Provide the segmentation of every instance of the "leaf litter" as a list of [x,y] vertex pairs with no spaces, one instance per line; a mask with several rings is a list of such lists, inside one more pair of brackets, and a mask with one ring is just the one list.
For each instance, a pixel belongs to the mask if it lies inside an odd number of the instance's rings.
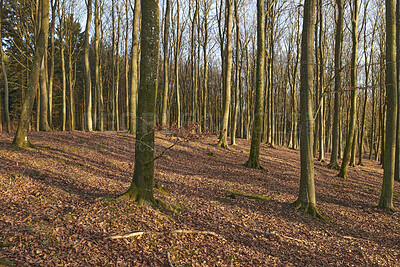
[[[215,136],[208,136],[202,139],[178,143],[156,160],[155,186],[154,191],[157,197],[176,207],[176,212],[171,214],[115,198],[129,187],[132,178],[134,165],[134,137],[121,132],[75,132],[31,133],[31,140],[37,147],[33,149],[17,149],[10,146],[13,135],[0,134],[0,232],[0,266],[56,266],[60,265],[95,266],[113,265],[124,266],[283,266],[325,266],[336,265],[357,266],[364,265],[395,266],[400,264],[400,213],[384,213],[376,208],[379,198],[383,172],[378,162],[365,160],[364,166],[350,167],[348,181],[336,177],[336,171],[328,169],[325,163],[315,162],[315,179],[318,209],[333,222],[327,223],[317,220],[294,209],[290,204],[295,201],[298,191],[300,167],[299,151],[279,147],[273,150],[263,143],[260,161],[265,170],[256,170],[244,167],[249,153],[250,140],[237,139],[237,145],[228,150],[215,147],[217,140]],[[158,132],[156,136],[156,154],[160,154],[175,142],[169,135]],[[400,210],[400,185],[396,182],[394,200],[395,209]],[[145,232],[132,237],[113,240],[109,236],[120,236],[136,232]]]

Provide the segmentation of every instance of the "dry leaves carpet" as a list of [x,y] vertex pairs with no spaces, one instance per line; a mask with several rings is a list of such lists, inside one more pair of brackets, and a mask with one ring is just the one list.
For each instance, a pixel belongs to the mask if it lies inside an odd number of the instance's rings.
[[[338,173],[327,168],[325,163],[315,162],[315,173],[318,207],[322,214],[331,219],[330,223],[315,220],[289,205],[296,200],[299,182],[299,151],[282,148],[273,149],[263,145],[261,151],[261,162],[265,170],[254,170],[241,166],[248,158],[250,141],[238,139],[238,146],[232,146],[230,151],[215,147],[217,137],[208,137],[202,140],[182,143],[174,147],[157,160],[155,181],[159,186],[154,189],[156,197],[177,207],[177,213],[170,214],[114,198],[128,189],[132,178],[134,158],[134,137],[127,134],[111,132],[98,133],[70,132],[32,133],[31,140],[36,149],[17,149],[10,146],[13,135],[0,134],[0,266],[274,266],[338,266],[400,266],[400,213],[386,213],[376,208],[379,198],[383,172],[377,162],[365,160],[365,165],[350,168],[348,181],[334,176]],[[115,240],[106,239],[112,235],[120,235],[138,231],[169,232],[176,230],[193,230],[214,232],[218,235],[184,233],[147,234],[140,236]],[[160,153],[173,143],[165,134],[157,133],[156,152]],[[400,210],[400,184],[395,183],[395,209]]]

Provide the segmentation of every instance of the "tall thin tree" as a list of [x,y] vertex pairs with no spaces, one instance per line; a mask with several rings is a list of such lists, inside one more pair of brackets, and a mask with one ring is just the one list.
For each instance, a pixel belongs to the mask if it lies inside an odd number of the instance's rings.
[[304,6],[303,26],[301,48],[300,83],[300,118],[301,122],[300,145],[301,170],[300,185],[298,198],[293,204],[297,209],[301,209],[311,214],[312,216],[324,219],[324,218],[318,211],[316,205],[316,201],[314,181],[313,141],[314,127],[314,121],[312,107],[313,68],[313,30],[315,18],[315,0],[305,0]]
[[224,73],[223,72],[224,80],[224,92],[225,96],[224,98],[223,109],[222,126],[220,134],[219,141],[217,145],[224,148],[228,148],[227,134],[228,130],[229,116],[231,100],[231,80],[232,72],[231,74],[232,66],[232,36],[233,14],[233,0],[226,0],[227,15],[226,28],[226,49]]
[[393,203],[394,183],[395,157],[396,135],[397,109],[397,88],[396,65],[396,13],[395,0],[387,0],[386,3],[386,94],[387,112],[386,123],[384,163],[384,169],[382,190],[378,206],[383,209],[389,211],[393,211],[394,209]]
[[357,29],[358,21],[359,0],[354,0],[352,10],[352,45],[351,68],[350,86],[351,88],[351,100],[350,115],[349,128],[346,140],[346,145],[344,151],[342,163],[340,170],[340,172],[338,176],[347,179],[347,172],[350,160],[350,157],[355,135],[356,122],[357,112],[357,75],[357,60],[358,38],[358,33]]
[[13,143],[19,147],[26,147],[31,145],[28,139],[28,127],[30,122],[33,106],[38,89],[39,85],[39,78],[41,65],[46,49],[48,40],[49,20],[49,0],[42,0],[40,5],[41,13],[41,25],[35,48],[35,52],[33,60],[27,89],[26,88],[25,96],[23,104],[16,134]]
[[261,138],[263,122],[264,98],[264,89],[265,79],[264,75],[265,65],[265,17],[264,0],[257,0],[257,48],[256,91],[255,115],[251,139],[251,145],[249,158],[245,165],[252,168],[262,169],[259,159]]
[[85,69],[85,88],[86,93],[85,97],[86,101],[85,109],[86,125],[88,131],[92,131],[93,129],[92,112],[92,87],[91,76],[89,56],[90,29],[91,25],[92,13],[92,0],[87,0],[86,7],[87,5],[87,17],[85,33],[84,53]]
[[153,194],[154,178],[154,136],[155,114],[155,108],[158,74],[157,67],[158,63],[159,43],[159,0],[142,0],[141,5],[142,21],[141,42],[140,79],[140,83],[138,95],[138,124],[135,148],[135,165],[133,177],[131,185],[128,190],[122,197],[131,199],[141,204],[146,203],[155,204],[156,202]]

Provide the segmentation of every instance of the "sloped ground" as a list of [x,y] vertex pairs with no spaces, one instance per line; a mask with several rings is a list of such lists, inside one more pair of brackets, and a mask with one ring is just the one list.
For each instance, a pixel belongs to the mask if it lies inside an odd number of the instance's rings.
[[[349,181],[334,176],[338,173],[327,168],[325,163],[315,162],[315,173],[318,207],[321,213],[334,221],[330,223],[315,220],[290,206],[297,198],[300,166],[299,152],[284,148],[272,149],[263,144],[261,160],[264,170],[254,170],[241,166],[248,158],[250,140],[240,140],[230,151],[214,147],[217,141],[215,137],[177,145],[156,161],[156,182],[169,190],[155,189],[156,196],[178,207],[178,213],[171,215],[146,207],[139,207],[127,201],[113,199],[129,187],[133,173],[134,151],[134,137],[123,133],[108,132],[100,133],[68,132],[50,133],[32,133],[31,141],[37,149],[18,149],[10,147],[12,135],[0,135],[0,247],[0,265],[33,266],[170,266],[263,266],[280,265],[297,266],[362,265],[391,266],[400,265],[400,213],[386,213],[376,208],[379,198],[383,171],[377,163],[365,160],[365,166],[349,169]],[[203,234],[181,234],[146,235],[110,241],[107,237],[138,231],[164,232],[181,229],[215,232],[218,236]],[[158,154],[173,143],[169,137],[159,133],[156,140]],[[395,184],[395,209],[400,210],[400,184]]]

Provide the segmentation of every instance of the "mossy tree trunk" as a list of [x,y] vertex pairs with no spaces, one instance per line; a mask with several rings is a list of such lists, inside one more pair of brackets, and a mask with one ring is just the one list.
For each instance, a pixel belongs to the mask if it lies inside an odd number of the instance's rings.
[[41,26],[35,48],[35,52],[31,68],[28,85],[26,90],[20,117],[16,134],[13,143],[19,147],[24,147],[31,146],[28,140],[28,129],[31,117],[33,106],[38,89],[39,85],[39,79],[41,66],[44,55],[46,51],[47,44],[48,40],[49,18],[49,0],[41,0]]
[[393,200],[394,181],[395,159],[396,135],[397,109],[397,88],[396,65],[396,15],[395,0],[387,0],[386,3],[386,95],[387,111],[384,154],[384,169],[382,190],[380,200],[378,206],[383,209],[389,211],[394,211]]
[[333,169],[339,169],[338,158],[339,139],[340,135],[339,133],[340,113],[340,92],[342,84],[341,74],[342,62],[342,36],[344,15],[343,8],[343,0],[336,0],[337,14],[335,40],[335,87],[334,106],[334,110],[332,132],[332,149],[329,167]]
[[159,43],[159,0],[141,0],[142,21],[141,42],[140,79],[140,84],[138,94],[137,133],[135,147],[135,165],[133,179],[130,187],[123,197],[128,197],[141,204],[145,202],[154,204],[155,200],[153,194],[154,172],[154,134],[156,97],[158,77],[157,67],[158,63]]
[[259,159],[259,155],[262,131],[263,126],[264,96],[265,76],[264,78],[265,62],[265,17],[264,0],[257,0],[257,58],[256,81],[256,95],[255,112],[255,116],[253,124],[253,129],[251,139],[251,145],[249,158],[245,165],[252,168],[262,169]]
[[351,68],[350,86],[351,88],[351,102],[349,124],[349,128],[346,140],[346,145],[344,151],[343,158],[339,174],[338,175],[339,177],[347,179],[347,175],[353,143],[355,140],[355,135],[357,112],[357,63],[358,36],[357,26],[358,24],[358,19],[359,1],[357,0],[353,0],[352,17],[352,45]]
[[233,0],[226,0],[226,4],[228,15],[227,13],[226,32],[226,54],[225,59],[224,78],[223,76],[224,81],[223,86],[224,84],[224,94],[225,94],[223,106],[223,114],[222,119],[221,130],[219,140],[217,146],[225,148],[229,148],[228,143],[227,136],[228,130],[229,116],[231,100],[231,95],[232,57],[232,35],[233,13]]
[[301,209],[315,217],[324,218],[319,213],[316,206],[316,201],[314,181],[313,141],[314,129],[314,121],[312,107],[313,68],[313,30],[315,18],[315,0],[305,0],[304,7],[304,13],[302,37],[301,48],[300,83],[300,118],[301,122],[300,143],[301,171],[300,186],[298,198],[293,204],[297,209]]

